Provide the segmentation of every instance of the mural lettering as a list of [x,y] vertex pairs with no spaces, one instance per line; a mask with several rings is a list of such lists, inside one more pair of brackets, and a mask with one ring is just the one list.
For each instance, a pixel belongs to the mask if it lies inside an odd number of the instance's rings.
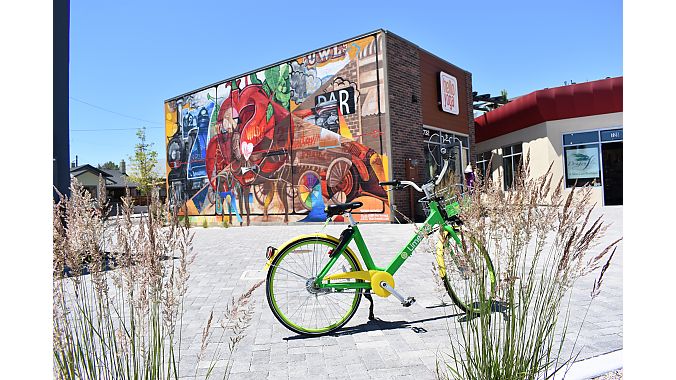
[[355,107],[354,90],[351,86],[346,88],[319,95],[315,97],[315,105],[330,102],[337,102],[338,107],[343,115],[349,115],[355,113]]
[[344,56],[347,49],[346,45],[336,45],[336,46],[312,53],[308,55],[304,58],[304,62],[308,65],[314,65],[323,63],[331,59],[340,58]]

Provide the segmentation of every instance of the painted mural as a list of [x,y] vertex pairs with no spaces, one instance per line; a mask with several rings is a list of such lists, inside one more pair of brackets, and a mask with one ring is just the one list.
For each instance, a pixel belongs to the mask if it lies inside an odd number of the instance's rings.
[[247,225],[252,222],[325,221],[325,205],[340,202],[362,201],[364,205],[354,216],[359,221],[389,221],[388,195],[377,182],[387,180],[388,160],[383,151],[386,136],[381,39],[379,35],[340,44],[165,103],[167,156],[167,183],[170,202],[184,215]]

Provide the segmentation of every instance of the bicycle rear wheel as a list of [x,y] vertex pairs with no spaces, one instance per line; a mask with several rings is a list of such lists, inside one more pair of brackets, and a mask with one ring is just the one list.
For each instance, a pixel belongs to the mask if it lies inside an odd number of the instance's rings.
[[[350,289],[339,291],[314,287],[314,280],[319,273],[329,262],[329,252],[338,245],[330,239],[319,237],[301,238],[288,246],[274,258],[268,271],[266,289],[268,303],[274,315],[285,327],[299,334],[312,335],[322,335],[337,330],[350,320],[356,311],[361,301],[361,289]],[[327,275],[360,270],[357,259],[346,248]],[[334,280],[332,283],[341,282],[362,282],[360,279]]]
[[451,237],[444,232],[437,244],[437,262],[439,266],[439,272],[445,288],[454,303],[459,309],[468,314],[479,314],[485,306],[490,308],[495,289],[495,277],[493,264],[487,252],[480,245],[472,243],[466,250],[459,246]]

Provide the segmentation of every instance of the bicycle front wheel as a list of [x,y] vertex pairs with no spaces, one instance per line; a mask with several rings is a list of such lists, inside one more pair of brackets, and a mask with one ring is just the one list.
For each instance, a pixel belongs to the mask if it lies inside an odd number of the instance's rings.
[[[350,320],[356,311],[361,300],[361,289],[353,289],[337,290],[314,287],[314,280],[330,260],[329,252],[336,248],[337,243],[329,239],[321,237],[309,237],[300,239],[288,246],[276,256],[268,270],[266,292],[269,305],[274,315],[285,327],[299,334],[312,335],[322,335],[337,330]],[[346,248],[330,270],[327,275],[360,270],[357,260]],[[332,281],[332,283],[341,282],[350,283],[363,281],[354,279]]]
[[495,289],[495,276],[492,262],[487,252],[479,244],[472,244],[464,249],[456,244],[454,240],[444,231],[437,244],[437,260],[440,275],[446,290],[455,305],[464,312],[468,314],[477,314],[481,312],[485,305],[490,308]]

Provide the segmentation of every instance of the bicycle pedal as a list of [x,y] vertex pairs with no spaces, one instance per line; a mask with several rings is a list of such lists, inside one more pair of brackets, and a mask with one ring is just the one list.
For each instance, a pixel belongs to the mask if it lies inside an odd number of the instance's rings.
[[407,307],[411,306],[412,304],[416,302],[415,298],[413,297],[409,297],[403,301],[402,302],[402,306]]

